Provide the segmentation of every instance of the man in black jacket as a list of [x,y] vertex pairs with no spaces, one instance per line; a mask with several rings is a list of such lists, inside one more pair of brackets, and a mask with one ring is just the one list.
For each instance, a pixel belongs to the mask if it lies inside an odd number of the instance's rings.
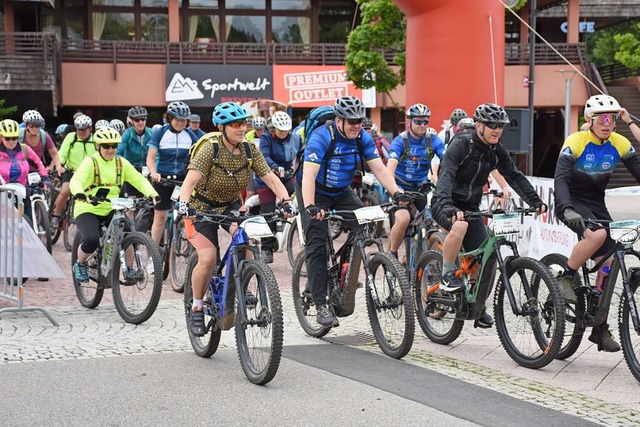
[[[499,142],[505,125],[509,123],[508,115],[503,108],[495,104],[483,104],[478,106],[474,114],[475,132],[454,137],[446,151],[439,170],[437,187],[432,203],[432,211],[434,218],[442,228],[448,231],[444,244],[443,259],[443,276],[440,289],[449,292],[459,292],[465,289],[461,280],[455,276],[455,262],[462,245],[467,252],[478,248],[489,235],[482,220],[478,218],[466,220],[463,211],[479,211],[484,187],[492,170],[497,169],[520,196],[539,213],[545,212],[547,208],[524,175],[519,171],[506,150]],[[494,320],[485,312],[475,322],[475,327],[490,328]]]

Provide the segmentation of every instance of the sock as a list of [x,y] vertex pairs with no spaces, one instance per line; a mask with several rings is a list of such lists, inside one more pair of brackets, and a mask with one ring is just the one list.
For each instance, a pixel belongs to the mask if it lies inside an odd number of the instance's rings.
[[449,273],[453,273],[455,270],[455,261],[450,262],[446,261],[443,261],[443,276]]
[[199,311],[203,309],[203,300],[201,299],[193,299],[193,303],[192,308],[196,308],[200,309],[196,311]]

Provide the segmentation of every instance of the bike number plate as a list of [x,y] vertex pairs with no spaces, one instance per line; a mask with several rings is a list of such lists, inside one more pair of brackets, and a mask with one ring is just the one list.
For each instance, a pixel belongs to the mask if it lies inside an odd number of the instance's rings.
[[376,205],[374,206],[370,206],[357,209],[354,212],[359,224],[365,224],[365,223],[381,221],[386,219],[387,215],[383,209],[380,206]]
[[493,227],[494,235],[499,236],[511,236],[519,234],[520,221],[518,213],[507,213],[505,214],[497,214],[493,216],[492,227]]
[[253,217],[242,222],[242,226],[248,238],[253,239],[264,238],[269,237],[273,237],[273,233],[271,229],[266,221],[263,217],[257,216],[259,217]]
[[610,232],[611,238],[622,243],[632,243],[636,241],[640,236],[640,221],[634,220],[626,220],[624,221],[617,221],[609,223]]
[[36,172],[32,172],[27,175],[28,180],[28,184],[31,185],[39,184],[41,182],[41,178],[39,174]]
[[133,199],[125,198],[114,198],[112,199],[111,200],[111,205],[112,209],[117,210],[131,209],[132,208],[134,204],[134,200]]
[[177,186],[177,184],[174,188],[170,198],[173,201],[178,201],[181,189],[181,186]]

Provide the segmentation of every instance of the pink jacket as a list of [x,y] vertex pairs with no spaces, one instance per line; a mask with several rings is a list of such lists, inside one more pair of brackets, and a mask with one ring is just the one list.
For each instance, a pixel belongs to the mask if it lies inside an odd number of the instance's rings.
[[[16,182],[25,185],[27,184],[27,176],[29,172],[29,164],[23,152],[21,144],[18,144],[15,150],[12,151],[7,149],[5,145],[0,145],[0,175],[7,183]],[[40,159],[34,151],[25,144],[23,144],[27,149],[27,158],[37,165],[39,175],[44,178],[48,177],[48,172]],[[17,163],[20,170],[20,174],[17,180],[10,180],[10,172],[13,164]]]

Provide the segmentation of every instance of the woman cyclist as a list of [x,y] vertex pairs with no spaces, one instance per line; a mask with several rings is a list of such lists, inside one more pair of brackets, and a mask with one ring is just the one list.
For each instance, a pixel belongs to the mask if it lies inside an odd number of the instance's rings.
[[121,136],[116,130],[109,127],[104,127],[97,131],[94,136],[95,143],[99,151],[84,159],[75,172],[69,184],[71,192],[76,199],[74,211],[76,225],[84,239],[78,249],[77,261],[73,266],[73,272],[77,281],[86,283],[89,279],[86,262],[90,256],[99,246],[101,224],[108,224],[113,216],[113,211],[109,202],[101,202],[96,205],[87,200],[87,196],[94,196],[101,187],[109,189],[108,198],[118,198],[123,182],[128,182],[136,188],[147,197],[157,198],[158,194],[150,183],[124,158],[116,157],[116,150],[121,140]]
[[121,135],[124,133],[125,129],[125,123],[118,119],[112,119],[107,126],[115,130]]
[[[129,109],[128,114],[128,121],[133,124],[122,134],[122,140],[119,146],[116,154],[127,159],[133,165],[137,171],[142,172],[143,165],[146,168],[146,160],[148,152],[148,145],[151,139],[152,133],[151,128],[147,127],[147,118],[148,114],[146,108],[139,106],[134,106]],[[141,196],[141,194],[132,186],[125,182],[124,187],[124,196]]]

